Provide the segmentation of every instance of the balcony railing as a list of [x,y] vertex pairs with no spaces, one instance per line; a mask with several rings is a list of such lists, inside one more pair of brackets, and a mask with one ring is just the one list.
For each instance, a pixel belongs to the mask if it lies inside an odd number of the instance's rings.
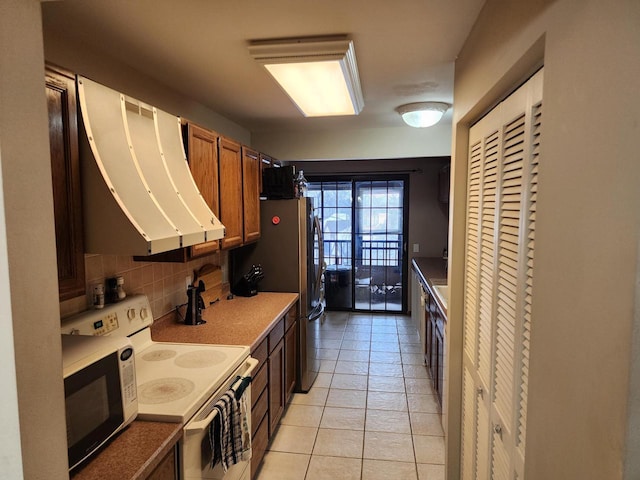
[[[402,244],[401,235],[395,235],[396,239],[388,238],[392,235],[386,234],[381,235],[370,234],[362,236],[361,240],[356,242],[356,259],[355,261],[358,266],[374,266],[397,267],[401,266],[402,258]],[[351,240],[336,239],[325,239],[323,240],[325,261],[327,265],[352,265],[354,261],[354,257],[352,253],[352,244]],[[376,238],[376,236],[381,237],[385,238]]]

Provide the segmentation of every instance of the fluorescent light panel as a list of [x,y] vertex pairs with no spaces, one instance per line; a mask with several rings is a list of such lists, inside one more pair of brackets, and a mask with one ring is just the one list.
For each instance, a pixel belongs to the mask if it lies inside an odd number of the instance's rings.
[[357,115],[362,109],[363,103],[354,51],[352,42],[342,36],[319,39],[315,38],[283,41],[263,41],[255,42],[249,47],[251,55],[266,68],[305,116],[310,117],[344,115]]

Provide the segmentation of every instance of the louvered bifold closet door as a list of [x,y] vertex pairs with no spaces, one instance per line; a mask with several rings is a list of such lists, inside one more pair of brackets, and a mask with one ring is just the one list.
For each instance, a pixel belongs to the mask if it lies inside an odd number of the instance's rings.
[[490,414],[489,392],[492,374],[492,323],[494,304],[496,202],[500,145],[501,144],[498,112],[491,112],[482,119],[470,133],[470,158],[468,179],[466,248],[465,256],[464,363],[463,389],[462,476],[465,480],[489,478],[490,438],[489,434]]
[[462,447],[461,466],[463,479],[485,479],[510,480],[524,478],[528,369],[529,365],[535,217],[541,124],[542,69],[470,129],[467,208],[467,232],[465,258],[465,304],[464,309]]
[[463,368],[463,387],[462,424],[469,427],[462,430],[462,463],[461,468],[463,480],[471,480],[475,478],[475,452],[477,443],[476,432],[477,414],[476,393],[477,387],[472,372],[477,370],[478,311],[479,279],[479,250],[481,179],[483,160],[483,142],[479,139],[474,139],[470,151],[467,193],[467,224],[465,262],[466,270],[465,286],[464,349],[466,362]]

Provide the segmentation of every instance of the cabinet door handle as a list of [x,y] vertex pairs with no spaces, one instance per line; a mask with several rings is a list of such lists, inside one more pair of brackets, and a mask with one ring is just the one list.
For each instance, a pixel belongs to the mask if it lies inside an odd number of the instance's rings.
[[484,392],[483,387],[478,387],[476,391],[477,395],[481,397],[483,397]]
[[493,430],[494,428],[494,433],[498,435],[502,438],[502,428],[500,424],[495,424]]

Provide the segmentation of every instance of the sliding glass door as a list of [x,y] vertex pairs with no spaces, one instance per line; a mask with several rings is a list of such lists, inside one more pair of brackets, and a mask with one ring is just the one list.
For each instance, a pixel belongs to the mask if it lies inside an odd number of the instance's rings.
[[407,212],[406,177],[382,180],[362,178],[336,179],[325,178],[311,180],[308,191],[314,202],[316,213],[321,219],[324,233],[323,244],[326,265],[325,282],[325,297],[328,309],[343,310],[397,312],[407,312],[407,264],[405,248],[407,225]]
[[404,241],[404,181],[355,181],[355,228],[354,237],[356,254],[354,260],[355,308],[361,310],[402,311],[404,286],[403,281]]

